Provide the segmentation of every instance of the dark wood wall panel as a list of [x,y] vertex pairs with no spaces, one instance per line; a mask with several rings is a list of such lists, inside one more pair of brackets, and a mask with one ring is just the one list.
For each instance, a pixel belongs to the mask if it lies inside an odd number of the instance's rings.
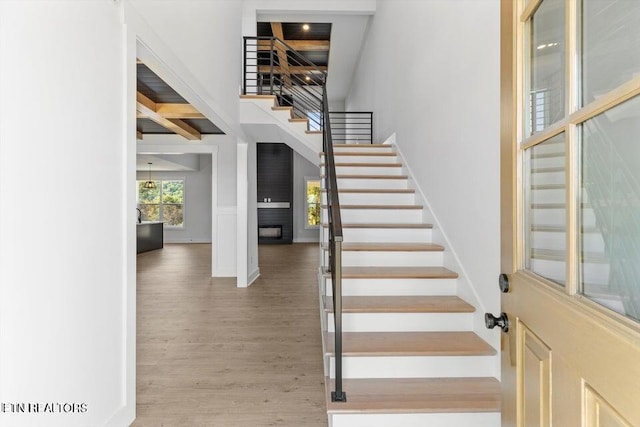
[[278,208],[274,209],[258,208],[258,227],[265,226],[282,226],[282,239],[265,239],[259,238],[259,243],[293,243],[293,150],[285,144],[279,143],[257,143],[257,202],[265,202],[268,198],[272,202],[290,202],[290,209]]

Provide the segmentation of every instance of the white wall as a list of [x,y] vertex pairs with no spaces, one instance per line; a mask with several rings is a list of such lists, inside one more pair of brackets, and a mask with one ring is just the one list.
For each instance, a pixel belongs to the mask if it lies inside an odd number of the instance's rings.
[[[396,0],[379,0],[346,106],[348,110],[374,110],[376,140],[381,141],[397,132],[397,143],[442,228],[461,262],[463,275],[477,291],[482,309],[499,312],[497,279],[499,271],[499,38],[499,0],[434,0],[426,1]],[[496,344],[495,333],[491,342]]]
[[315,178],[319,179],[320,175],[320,170],[318,166],[313,164],[294,151],[293,172],[293,238],[294,242],[319,242],[319,230],[316,228],[305,228],[306,222],[306,198],[305,177]]
[[130,42],[121,23],[120,5],[107,0],[86,2],[46,2],[0,1],[0,398],[2,403],[41,402],[87,404],[85,413],[0,414],[0,426],[128,426],[135,416],[135,310],[135,255],[135,222],[130,219],[136,203],[131,183],[135,178],[135,129],[126,118],[135,114],[127,100],[128,72],[135,69],[135,56],[125,56]]
[[[185,185],[184,228],[179,228],[164,227],[164,243],[211,243],[212,211],[212,198],[211,177],[212,172],[211,155],[201,154],[197,156],[199,160],[199,171],[156,171],[151,174],[154,180],[184,179]],[[146,180],[149,172],[143,171],[137,171],[137,180]]]

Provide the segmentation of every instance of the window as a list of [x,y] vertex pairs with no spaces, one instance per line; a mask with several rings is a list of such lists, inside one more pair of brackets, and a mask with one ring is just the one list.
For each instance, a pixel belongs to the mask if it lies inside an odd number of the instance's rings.
[[305,208],[306,216],[306,221],[305,226],[308,228],[316,228],[320,226],[321,216],[321,197],[320,180],[307,178],[305,180],[306,210]]
[[184,227],[184,180],[155,180],[156,188],[148,189],[143,187],[144,181],[137,181],[137,204],[142,213],[142,220],[147,221],[165,221],[165,226],[176,227]]

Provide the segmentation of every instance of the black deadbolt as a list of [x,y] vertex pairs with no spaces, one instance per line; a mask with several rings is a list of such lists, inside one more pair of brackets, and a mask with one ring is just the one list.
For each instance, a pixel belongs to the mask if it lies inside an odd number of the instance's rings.
[[502,293],[508,293],[509,291],[509,279],[507,275],[503,273],[499,275],[499,287]]

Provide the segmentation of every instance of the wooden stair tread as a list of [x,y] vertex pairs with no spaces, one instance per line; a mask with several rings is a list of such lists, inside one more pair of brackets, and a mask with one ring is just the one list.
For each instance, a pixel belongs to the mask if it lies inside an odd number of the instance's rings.
[[308,119],[306,118],[291,118],[287,120],[290,122],[308,122]]
[[275,100],[276,97],[273,95],[266,95],[250,94],[246,94],[244,95],[240,95],[240,98],[243,99],[271,99]]
[[[368,205],[348,205],[340,204],[340,209],[386,209],[409,210],[419,210],[423,209],[423,205],[407,205],[409,204],[401,205],[372,205],[374,204]],[[327,209],[328,205],[321,205],[322,209]]]
[[438,266],[403,267],[397,266],[344,266],[342,269],[342,278],[359,278],[382,279],[446,279],[457,278],[458,274],[446,268]]
[[[410,356],[484,356],[497,354],[495,349],[473,332],[463,331],[453,332],[343,332],[343,357],[359,357]],[[325,332],[326,355],[333,355],[335,340],[334,333]]]
[[320,130],[306,130],[305,133],[308,134],[321,134],[324,132]]
[[[412,229],[429,229],[433,228],[433,224],[415,223],[343,223],[341,228],[374,228],[397,229],[409,228]],[[326,228],[329,224],[323,223],[322,226]]]
[[372,144],[367,143],[367,144],[361,143],[363,144],[347,143],[334,143],[333,145],[334,149],[339,148],[347,147],[350,148],[373,148],[371,147],[378,148],[392,148],[393,146],[389,144],[376,143]]
[[[338,189],[338,193],[348,193],[352,194],[356,193],[371,194],[381,193],[404,194],[414,194],[416,190],[412,189],[369,189],[363,188],[361,189]],[[325,193],[328,191],[325,189],[321,189],[321,192]]]
[[[334,152],[334,156],[382,156],[393,157],[398,155],[394,152],[378,151],[380,152],[357,152],[341,151],[339,152]],[[325,152],[320,152],[319,154],[321,157],[325,155]]]
[[[334,167],[402,167],[402,163],[375,163],[353,162],[336,162]],[[320,167],[324,167],[326,163],[320,163]]]
[[326,398],[327,410],[329,414],[352,413],[446,413],[483,412],[499,412],[501,408],[501,394],[499,381],[494,378],[484,378],[480,377],[468,378],[402,378],[380,379],[343,379],[343,387],[347,396],[347,402],[331,402],[330,392],[334,390],[334,380],[326,378]]
[[274,106],[270,108],[273,110],[278,111],[294,110],[293,109],[293,107],[289,106]]
[[[474,307],[463,300],[456,296],[342,296],[342,305],[343,313],[470,313],[475,311]],[[333,302],[332,297],[323,296],[325,312],[333,312]]]
[[[336,177],[338,179],[408,179],[408,175],[378,175],[370,174],[372,175],[349,174],[337,174]],[[320,177],[325,178],[324,174]]]
[[[440,245],[431,243],[380,242],[343,242],[342,247],[342,251],[372,251],[395,252],[422,252],[443,251],[444,247]],[[327,249],[326,244],[322,248]]]

